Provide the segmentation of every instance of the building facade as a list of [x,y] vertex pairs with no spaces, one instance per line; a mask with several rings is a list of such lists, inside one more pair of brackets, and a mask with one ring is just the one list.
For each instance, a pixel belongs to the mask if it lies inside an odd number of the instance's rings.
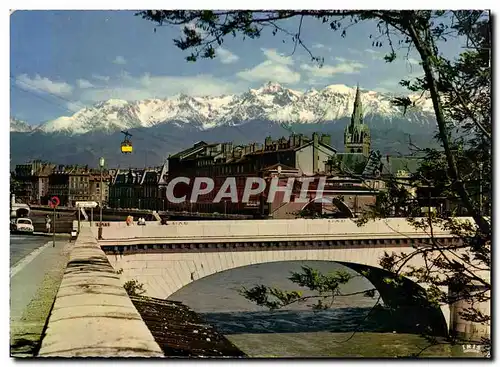
[[[89,187],[90,191],[89,196],[89,200],[95,202],[100,203],[101,199],[103,203],[103,207],[109,206],[109,187],[110,187],[109,183],[111,179],[111,174],[108,172],[103,172],[101,181],[101,173],[96,173],[94,172],[89,175]],[[102,198],[101,195],[101,190],[102,192]]]
[[[174,190],[174,197],[186,197],[186,201],[178,204],[168,202],[167,207],[172,209],[200,212],[238,213],[260,213],[272,211],[272,204],[262,202],[262,198],[251,198],[249,203],[241,203],[247,177],[263,177],[269,183],[275,171],[279,165],[282,177],[293,175],[297,177],[318,174],[325,171],[325,164],[330,156],[337,151],[330,145],[330,135],[314,133],[311,138],[297,134],[293,134],[287,139],[283,137],[277,140],[267,137],[263,144],[256,143],[240,146],[234,146],[231,142],[210,144],[202,141],[195,144],[190,148],[169,157],[168,162],[168,183],[179,177],[186,177],[190,180],[189,184],[177,183]],[[237,189],[239,202],[235,203],[225,200],[215,204],[213,200],[228,177],[234,178]],[[214,181],[214,188],[211,193],[197,198],[194,203],[190,201],[195,177],[211,177]],[[266,196],[265,191],[261,196]]]
[[74,207],[77,201],[91,201],[90,180],[91,170],[87,167],[83,167],[72,165],[57,165],[48,177],[48,197],[58,196],[62,206],[70,207]]
[[[99,202],[101,186],[100,179],[100,171],[91,169],[86,166],[68,165],[57,165],[45,162],[36,161],[34,162],[16,166],[16,170],[13,173],[14,178],[17,182],[16,188],[14,193],[17,201],[29,204],[48,205],[50,198],[54,196],[58,197],[62,206],[73,207],[77,201],[94,201]],[[103,174],[103,200],[106,204],[109,194],[109,181],[111,176],[106,170]]]
[[[166,195],[165,190],[165,182],[167,175],[167,168],[166,164],[161,167],[157,167],[141,169],[117,170],[111,181],[109,189],[109,206],[113,208],[133,208],[159,210],[166,206],[165,197],[161,197],[162,193]],[[160,189],[163,187],[163,191]]]
[[48,188],[48,176],[55,165],[35,159],[35,161],[24,164],[16,165],[14,172],[10,174],[17,184],[14,193],[17,201],[22,203],[31,204],[41,204],[46,199]]

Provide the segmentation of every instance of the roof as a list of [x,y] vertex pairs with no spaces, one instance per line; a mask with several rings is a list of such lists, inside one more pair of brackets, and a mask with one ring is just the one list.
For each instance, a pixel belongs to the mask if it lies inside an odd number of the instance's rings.
[[296,168],[279,163],[277,163],[270,166],[265,167],[260,171],[269,171],[277,169],[279,166],[284,171],[297,171],[298,173],[299,169],[297,168]]
[[[265,154],[269,154],[279,152],[292,151],[296,151],[301,150],[313,144],[314,142],[315,141],[311,140],[299,146],[293,146],[285,148],[268,150],[263,149],[257,150],[253,152],[245,154],[245,156],[252,156]],[[324,148],[325,148],[329,149],[332,153],[336,153],[336,149],[333,147],[320,141],[318,141],[318,145]]]
[[147,183],[152,183],[157,184],[158,182],[158,178],[159,170],[155,169],[151,169],[153,170],[149,170],[145,171],[143,175],[142,174],[142,179],[140,183],[141,185]]
[[38,176],[46,176],[50,175],[55,167],[55,165],[53,164],[46,164],[42,166],[37,173]]
[[134,185],[153,184],[157,185],[160,181],[161,174],[167,174],[167,164],[163,165],[165,166],[145,169],[131,169],[122,171],[118,170],[114,176],[113,180],[113,184],[130,184]]
[[167,184],[168,178],[168,160],[167,160],[162,167],[158,178],[158,184]]
[[219,144],[217,143],[213,144],[209,144],[203,141],[200,141],[191,147],[187,149],[170,156],[169,158],[176,158],[183,159],[188,157],[196,153],[204,150],[205,148],[215,146]]
[[143,169],[128,169],[130,170],[120,172],[119,170],[115,176],[115,178],[113,184],[140,184],[141,182],[144,171]]

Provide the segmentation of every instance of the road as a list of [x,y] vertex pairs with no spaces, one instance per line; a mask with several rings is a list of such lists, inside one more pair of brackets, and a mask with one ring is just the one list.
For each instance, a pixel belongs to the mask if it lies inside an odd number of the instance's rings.
[[55,248],[52,244],[52,237],[21,235],[11,235],[10,256],[10,302],[11,356],[20,357],[32,357],[37,351],[42,332],[61,281],[68,259],[71,244],[68,240],[70,236],[56,236]]
[[10,234],[10,267],[11,267],[18,263],[21,259],[25,257],[33,251],[38,248],[44,245],[49,241],[53,239],[45,236],[21,235],[16,235]]

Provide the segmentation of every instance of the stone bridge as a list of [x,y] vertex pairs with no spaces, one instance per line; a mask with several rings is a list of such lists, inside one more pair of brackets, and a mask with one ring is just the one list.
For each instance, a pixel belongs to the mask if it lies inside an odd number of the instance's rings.
[[[404,279],[403,286],[396,291],[384,281],[395,276],[381,268],[379,261],[385,253],[409,253],[420,247],[430,245],[431,239],[430,234],[414,228],[403,218],[393,218],[369,223],[359,228],[351,219],[318,219],[170,222],[167,226],[152,221],[143,226],[112,222],[103,227],[102,240],[97,242],[98,228],[85,223],[77,240],[78,257],[81,261],[86,255],[105,260],[100,264],[120,273],[121,285],[130,280],[136,280],[144,284],[148,296],[166,298],[189,283],[219,272],[258,263],[301,260],[316,260],[337,262],[365,275],[378,291],[384,303],[405,312],[417,322],[424,317],[432,327],[435,335],[444,335],[450,330],[468,335],[482,336],[489,333],[489,329],[482,328],[461,319],[457,313],[464,305],[458,304],[436,308],[429,304],[423,287],[410,279]],[[70,324],[65,336],[54,335],[55,330],[63,331],[61,326],[55,328],[54,310],[48,324],[45,354],[55,356],[57,348],[53,345],[49,348],[48,340],[56,340],[63,344],[84,342],[72,333]],[[80,278],[69,273],[63,279],[54,309],[64,301],[59,299],[76,286],[78,282],[87,284],[82,273]],[[85,308],[87,314],[102,314],[106,311],[89,299],[95,295],[89,294],[85,297],[80,294],[80,298],[74,298],[74,302],[92,307]],[[434,236],[447,245],[457,243],[458,239],[445,230],[434,228]],[[138,321],[129,303],[120,298],[120,307],[125,307],[131,320]],[[419,256],[415,256],[405,266],[422,266],[424,259]],[[106,271],[106,276],[113,284],[113,292],[124,294],[116,288],[115,276]],[[92,336],[102,341],[102,333],[114,333],[98,329],[98,322]],[[144,354],[156,354],[156,348],[148,345]],[[150,334],[142,330],[147,345],[151,344]],[[96,273],[90,282],[98,282],[99,277]],[[483,312],[489,313],[489,303],[483,307]],[[489,273],[480,275],[489,279]]]
[[[384,303],[412,314],[417,318],[427,317],[430,324],[434,325],[438,334],[446,333],[450,329],[466,333],[470,327],[462,324],[456,317],[456,312],[450,312],[449,306],[443,306],[437,314],[428,302],[424,289],[409,279],[405,279],[403,288],[397,292],[384,280],[395,276],[381,268],[380,259],[387,253],[411,253],[417,248],[431,244],[431,234],[414,228],[403,217],[370,222],[360,228],[352,219],[309,219],[206,222],[172,222],[167,226],[154,223],[144,226],[128,226],[124,223],[115,223],[103,230],[103,240],[99,243],[114,268],[121,271],[123,281],[136,280],[144,284],[148,296],[160,298],[167,298],[189,283],[216,273],[249,265],[271,262],[303,260],[335,261],[365,275],[377,289]],[[434,228],[434,237],[439,238],[442,243],[452,245],[460,241],[445,230]],[[416,255],[405,266],[424,266],[424,258]]]

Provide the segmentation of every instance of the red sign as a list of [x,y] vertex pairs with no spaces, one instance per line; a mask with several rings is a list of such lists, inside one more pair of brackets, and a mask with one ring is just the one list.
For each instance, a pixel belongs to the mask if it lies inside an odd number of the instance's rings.
[[51,198],[49,202],[50,207],[53,208],[57,207],[60,203],[59,197],[55,196]]

